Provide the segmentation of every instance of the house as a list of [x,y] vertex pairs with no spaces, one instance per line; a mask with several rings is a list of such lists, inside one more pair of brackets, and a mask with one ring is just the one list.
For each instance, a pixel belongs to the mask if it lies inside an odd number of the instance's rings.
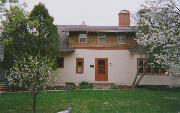
[[[136,75],[137,69],[140,66],[145,62],[145,58],[139,53],[135,39],[136,35],[136,27],[130,25],[130,12],[126,10],[122,10],[118,15],[119,25],[117,26],[99,26],[77,25],[59,25],[58,29],[61,36],[61,53],[58,59],[59,69],[57,70],[58,74],[58,79],[55,85],[59,86],[63,86],[67,83],[74,83],[78,86],[80,82],[85,81],[90,83],[99,84],[107,84],[124,85],[128,85],[128,86],[132,85],[134,79]],[[143,66],[138,72],[138,74],[142,74],[144,70],[145,75],[141,81],[139,85],[180,85],[180,79],[175,79],[171,76],[165,73],[165,70],[153,68],[149,66]]]

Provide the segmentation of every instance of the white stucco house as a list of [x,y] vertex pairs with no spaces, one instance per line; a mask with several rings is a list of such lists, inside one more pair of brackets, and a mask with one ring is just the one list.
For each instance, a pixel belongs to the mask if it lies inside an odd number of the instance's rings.
[[[128,10],[123,10],[118,14],[118,18],[119,22],[118,26],[98,26],[76,25],[58,25],[58,29],[61,37],[60,41],[61,47],[61,52],[60,56],[58,60],[59,67],[57,71],[58,73],[58,79],[55,85],[58,86],[63,86],[67,83],[75,83],[77,86],[80,82],[85,81],[90,83],[99,84],[106,84],[125,85],[129,86],[133,83],[138,67],[142,65],[146,61],[140,54],[137,48],[137,44],[134,39],[136,35],[136,27],[130,25],[130,14]],[[141,81],[139,85],[180,85],[180,79],[175,79],[167,74],[165,74],[165,71],[161,69],[155,69],[151,67],[144,66],[138,71],[138,75],[144,73],[146,74]]]

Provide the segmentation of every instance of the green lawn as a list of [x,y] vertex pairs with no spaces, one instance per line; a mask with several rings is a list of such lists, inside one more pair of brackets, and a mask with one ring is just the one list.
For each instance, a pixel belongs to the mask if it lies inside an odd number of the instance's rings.
[[[176,90],[158,90],[138,89],[132,89],[128,90],[117,90],[99,91],[91,90],[85,91],[81,90],[67,91],[62,92],[62,91],[45,92],[39,95],[37,101],[37,113],[55,113],[62,110],[66,109],[68,106],[72,106],[73,112],[71,113],[177,113],[180,109],[180,91]],[[27,93],[8,93],[0,95],[0,113],[31,113],[31,95]]]

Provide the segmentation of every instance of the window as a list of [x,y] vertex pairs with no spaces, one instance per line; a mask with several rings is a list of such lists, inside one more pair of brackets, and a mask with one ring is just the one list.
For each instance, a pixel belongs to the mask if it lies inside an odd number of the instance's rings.
[[83,73],[84,69],[84,58],[77,58],[76,61],[76,73]]
[[138,73],[141,74],[145,73],[147,75],[154,75],[152,74],[157,75],[163,74],[164,75],[166,71],[164,70],[166,69],[161,69],[153,67],[152,68],[149,64],[145,64],[147,61],[147,59],[143,58],[138,58],[137,61],[137,65],[138,63],[137,68],[139,68]]
[[180,73],[180,66],[178,66],[176,75],[178,75],[179,77]]
[[145,66],[145,73],[148,74],[152,74],[152,70],[153,71],[151,66],[150,65],[146,65],[148,66]]
[[153,68],[153,74],[159,74],[160,73],[160,69],[156,68]]
[[79,37],[79,42],[82,43],[87,43],[87,34],[80,34]]
[[98,43],[106,43],[106,36],[104,35],[99,35],[98,38]]
[[[139,69],[138,72],[140,74],[144,73],[144,66],[141,65],[144,65],[144,59],[142,58],[138,58],[137,61],[138,64],[137,67]],[[142,66],[142,67],[141,68],[141,66]]]
[[126,36],[124,35],[119,35],[117,38],[117,43],[120,44],[124,44],[125,42]]
[[63,68],[64,68],[64,57],[58,57],[57,60],[58,67]]

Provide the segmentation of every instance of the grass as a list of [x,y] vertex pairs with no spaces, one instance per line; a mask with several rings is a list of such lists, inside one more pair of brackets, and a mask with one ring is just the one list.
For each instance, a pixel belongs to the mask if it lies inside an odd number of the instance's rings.
[[[94,90],[86,90],[88,91],[83,90],[65,91],[61,91],[45,92],[40,94],[37,99],[37,113],[55,113],[63,110],[70,106],[72,107],[73,111],[72,113],[177,113],[180,109],[180,91],[176,90],[161,90],[139,89],[131,89],[129,90],[110,90],[106,91]],[[0,113],[31,113],[31,108],[32,98],[30,94],[28,93],[5,93],[1,95],[0,96]]]

